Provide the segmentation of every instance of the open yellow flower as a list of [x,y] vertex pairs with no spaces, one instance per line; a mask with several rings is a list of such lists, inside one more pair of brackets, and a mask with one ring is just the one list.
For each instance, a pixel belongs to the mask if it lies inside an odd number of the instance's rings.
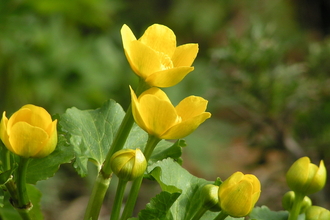
[[53,152],[57,144],[57,132],[56,128],[57,120],[52,121],[50,114],[44,109],[44,108],[29,104],[25,105],[16,112],[8,119],[4,111],[3,114],[0,126],[0,137],[7,149],[14,153],[18,155],[26,158],[33,157],[44,157],[48,155]]
[[142,93],[138,98],[131,88],[132,106],[132,111],[136,123],[149,134],[157,137],[161,139],[177,139],[185,137],[191,133],[202,123],[212,115],[208,112],[205,112],[208,101],[200,97],[190,96],[184,99],[175,107],[174,107],[169,99],[161,89],[154,87]]
[[261,190],[261,186],[259,181],[257,177],[251,174],[244,174],[240,172],[236,172],[233,174],[219,186],[219,201],[222,211],[233,217],[243,217],[248,215],[251,211],[255,205],[255,204],[259,198]]
[[176,37],[172,30],[163,25],[155,24],[147,28],[147,29],[141,38],[137,40],[130,28],[126,25],[122,26],[121,33],[125,54],[133,71],[147,83],[152,87],[169,87],[178,83],[190,72],[195,68],[191,67],[191,66],[198,53],[198,44],[185,44],[178,47],[176,45]]

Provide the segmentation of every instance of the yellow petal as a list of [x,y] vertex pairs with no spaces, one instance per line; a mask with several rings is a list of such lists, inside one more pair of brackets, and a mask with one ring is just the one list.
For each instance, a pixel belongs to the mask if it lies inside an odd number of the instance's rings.
[[143,130],[147,131],[148,129],[140,113],[141,112],[140,107],[140,105],[135,93],[131,87],[130,88],[131,94],[132,112],[135,121]]
[[49,138],[45,144],[40,150],[40,151],[33,155],[31,156],[34,157],[41,158],[46,156],[52,153],[55,149],[58,141],[57,136],[57,129],[56,131],[57,120],[54,120],[50,125],[47,132],[49,136]]
[[225,196],[222,200],[220,196],[221,208],[232,217],[243,217],[247,215],[248,215],[252,208],[252,196],[251,191],[252,193],[253,188],[252,184],[248,181],[242,181],[233,188],[229,189],[224,193]]
[[287,183],[290,188],[294,191],[297,190],[301,191],[303,189],[306,182],[308,180],[309,170],[310,159],[307,157],[303,157],[294,162],[286,174]]
[[149,85],[157,87],[162,87],[164,88],[173,86],[180,82],[187,74],[194,70],[194,68],[192,67],[176,67],[174,68],[165,70],[157,72],[155,72],[147,77],[145,80]]
[[327,176],[326,168],[325,168],[323,160],[321,160],[318,168],[315,164],[309,164],[311,165],[315,165],[315,166],[317,169],[316,170],[312,172],[310,170],[310,173],[314,173],[313,176],[312,178],[311,176],[311,181],[308,186],[306,190],[307,194],[310,194],[318,191],[322,189],[324,186],[326,182]]
[[221,187],[219,189],[219,196],[222,197],[222,193],[223,195],[225,189],[228,189],[233,187],[237,184],[244,178],[244,174],[243,173],[238,171],[233,174],[220,185]]
[[191,66],[195,59],[197,55],[198,51],[198,44],[187,44],[177,47],[172,57],[172,61],[174,66],[176,67],[183,66]]
[[179,139],[185,137],[190,134],[195,130],[197,129],[197,127],[207,119],[211,117],[211,114],[207,112],[204,112],[204,113],[189,119],[181,122],[181,123],[176,124],[170,128],[163,134],[160,137],[160,138],[165,139]]
[[127,48],[130,42],[135,41],[133,40],[137,40],[130,28],[125,24],[124,24],[121,29],[121,35],[124,49],[125,48]]
[[42,147],[44,147],[48,140],[48,134],[43,130],[37,127],[32,126],[29,124],[25,122],[16,122],[11,129],[11,132],[9,136],[9,141],[13,149],[13,152],[23,157],[30,157],[34,155],[41,150]]
[[144,79],[145,79],[151,74],[155,72],[157,72],[161,70],[161,62],[159,58],[159,54],[158,54],[153,50],[147,46],[138,41],[131,41],[129,47],[125,48],[125,52],[127,53],[131,67],[135,73]]
[[46,130],[51,122],[52,122],[51,116],[49,114],[44,108],[32,105],[25,105],[11,116],[8,123],[9,130],[8,134],[10,135],[10,129],[15,123],[20,122],[26,122],[31,125],[34,126],[41,128],[44,130]]
[[143,35],[139,40],[140,41],[144,44],[159,52],[163,53],[169,56],[171,58],[176,48],[176,37],[173,31],[164,25],[155,24],[150,26],[149,26]]
[[140,109],[140,114],[147,128],[147,132],[152,135],[159,137],[171,127],[175,123],[177,119],[177,115],[175,109],[172,104],[167,101],[162,100],[155,96],[147,94],[139,98]]
[[152,87],[141,94],[140,97],[142,97],[147,94],[153,95],[159,98],[160,99],[168,102],[171,103],[170,99],[168,97],[165,92],[160,89],[156,87]]
[[3,114],[0,124],[0,138],[6,147],[11,151],[12,151],[12,148],[9,141],[9,137],[7,133],[7,129],[8,119],[6,116],[6,112],[4,110]]
[[204,112],[205,112],[208,102],[208,101],[200,97],[194,96],[189,96],[181,101],[175,108],[176,108],[177,113],[182,119],[184,121],[188,119],[196,116]]

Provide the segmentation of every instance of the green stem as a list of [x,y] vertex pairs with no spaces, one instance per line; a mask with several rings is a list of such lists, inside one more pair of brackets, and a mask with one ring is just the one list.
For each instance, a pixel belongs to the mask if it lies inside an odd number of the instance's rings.
[[125,190],[126,186],[128,181],[120,179],[119,178],[118,187],[117,185],[116,195],[114,200],[113,207],[110,220],[117,220],[119,219],[120,211],[122,203]]
[[[142,182],[143,178],[143,174],[142,176],[134,180],[125,206],[121,219],[121,220],[125,220],[129,218],[132,215],[135,205],[138,195]],[[147,143],[143,153],[144,153],[147,163],[150,158],[154,149],[161,139],[151,135],[149,135]]]
[[25,158],[21,157],[21,160],[18,167],[16,182],[17,186],[18,194],[18,208],[25,209],[31,208],[31,204],[27,193],[26,186],[26,171],[28,166],[29,160],[29,158]]
[[15,183],[12,178],[5,183],[6,188],[8,191],[10,195],[10,201],[13,206],[17,211],[23,220],[32,220],[32,219],[29,214],[30,207],[29,209],[21,208],[19,208],[19,196],[16,184]]
[[228,214],[222,211],[221,211],[218,216],[215,216],[217,217],[213,220],[224,220],[228,215]]
[[33,206],[29,199],[26,188],[26,171],[28,166],[29,160],[29,158],[25,158],[21,157],[21,160],[18,167],[17,172],[16,180],[16,184],[11,180],[7,182],[6,186],[10,194],[11,194],[12,204],[18,212],[22,218],[24,220],[30,220],[32,219],[29,214],[29,212],[32,208]]
[[299,215],[302,203],[305,196],[306,195],[295,192],[295,197],[292,208],[289,213],[289,217],[288,220],[297,220]]
[[109,185],[110,183],[111,177],[109,178],[104,178],[104,176],[100,173],[99,173],[94,184],[88,205],[87,206],[84,218],[84,220],[88,220],[92,219],[93,220],[97,220],[99,215],[100,210],[106,193]]
[[[110,183],[112,171],[110,165],[110,159],[113,154],[117,151],[122,149],[124,145],[134,123],[134,119],[132,113],[131,104],[128,108],[119,128],[108,152],[106,158],[94,184],[91,196],[90,197],[84,217],[84,220],[97,220],[99,215],[100,210],[106,193]],[[136,92],[137,95],[142,93],[147,87],[144,81],[140,80],[140,82]]]
[[193,220],[198,220],[204,215],[207,210],[207,209],[202,206],[201,206],[197,212],[195,214],[192,219]]

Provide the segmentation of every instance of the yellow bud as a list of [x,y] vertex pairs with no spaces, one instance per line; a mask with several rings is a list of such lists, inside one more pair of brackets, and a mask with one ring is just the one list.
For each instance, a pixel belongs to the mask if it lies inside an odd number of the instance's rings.
[[310,159],[307,157],[303,157],[294,162],[293,164],[287,172],[286,177],[287,183],[291,190],[306,195],[318,192],[323,188],[326,182],[326,169],[322,160],[321,159],[319,167],[314,164],[310,163]]
[[330,218],[330,211],[322,207],[316,206],[311,206],[311,207],[307,209],[305,217],[306,220],[329,220]]
[[204,186],[203,187],[201,190],[201,198],[203,203],[203,207],[211,211],[217,212],[221,210],[219,202],[218,192],[219,188],[220,187],[212,184],[208,184]]
[[16,154],[23,157],[28,158],[30,157],[35,158],[39,158],[44,157],[48,155],[53,152],[57,144],[57,129],[56,131],[57,120],[52,121],[50,114],[44,109],[44,108],[29,104],[25,105],[16,112],[8,119],[4,111],[3,114],[0,126],[0,137],[7,149]]
[[[289,191],[283,196],[282,201],[282,205],[285,210],[290,211],[291,211],[295,198],[295,193],[293,191]],[[303,200],[301,205],[300,214],[305,213],[308,208],[312,206],[312,202],[310,198],[307,196],[305,196]]]
[[143,154],[140,149],[132,150],[134,149],[122,149],[113,154],[113,155],[110,160],[111,168],[112,170],[120,179],[128,181],[133,180],[141,176],[144,172],[147,166],[147,162]]
[[256,203],[259,198],[261,192],[261,188],[260,183],[256,176],[249,174],[244,175],[242,172],[237,172],[232,175],[219,186],[219,200],[222,211],[233,217],[243,217],[248,215],[252,210]]

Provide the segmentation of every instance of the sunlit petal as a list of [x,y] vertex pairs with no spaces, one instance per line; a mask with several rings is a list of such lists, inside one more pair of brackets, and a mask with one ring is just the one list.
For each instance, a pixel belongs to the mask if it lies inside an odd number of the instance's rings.
[[168,101],[162,100],[155,96],[151,95],[144,95],[139,99],[140,107],[140,113],[147,128],[147,132],[152,135],[159,137],[175,123],[177,118],[176,112],[174,107]]
[[124,48],[127,48],[130,42],[136,40],[137,40],[130,28],[125,24],[124,24],[121,29],[121,33],[123,45]]
[[11,130],[11,133],[9,137],[9,141],[12,147],[14,152],[19,155],[25,157],[29,157],[34,156],[35,152],[39,152],[48,140],[48,135],[45,131],[40,128],[32,126],[29,124],[25,122],[18,122],[16,123],[15,123]]
[[172,57],[172,60],[174,67],[185,66],[191,66],[195,59],[197,55],[198,51],[198,44],[185,44],[176,48],[176,49]]
[[157,72],[161,70],[161,63],[159,57],[159,56],[154,50],[138,41],[132,41],[129,47],[127,47],[126,52],[128,55],[130,59],[129,60],[131,67],[136,74],[137,74],[144,79],[145,79],[150,75],[155,72]]
[[211,117],[211,114],[207,112],[205,112],[197,116],[181,122],[173,126],[160,137],[163,139],[178,139],[186,136],[190,134],[195,130],[197,129],[197,127],[207,119]]
[[168,69],[163,71],[155,72],[147,77],[146,80],[147,83],[152,86],[161,87],[165,88],[166,87],[170,87],[175,85],[181,81],[184,77],[194,69],[193,67],[174,67],[176,68]]
[[184,121],[190,118],[192,118],[204,112],[205,112],[208,102],[208,101],[200,97],[196,96],[189,96],[181,101],[175,108],[176,108],[177,113],[182,119]]
[[144,44],[161,53],[163,53],[171,57],[172,57],[176,47],[176,37],[173,31],[167,27],[163,25],[158,24],[154,24],[154,25],[149,26],[143,35],[139,40],[140,41]]

